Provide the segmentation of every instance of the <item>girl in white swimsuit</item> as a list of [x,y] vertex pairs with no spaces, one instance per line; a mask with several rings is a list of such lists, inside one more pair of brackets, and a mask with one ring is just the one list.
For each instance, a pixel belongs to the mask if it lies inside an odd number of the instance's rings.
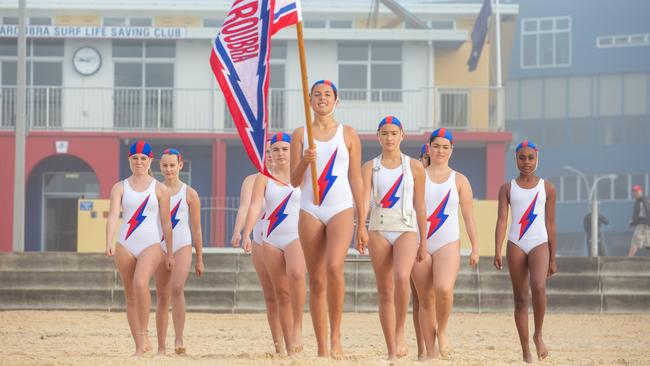
[[[123,284],[127,317],[136,348],[134,355],[139,356],[152,349],[148,336],[147,328],[150,309],[151,297],[149,282],[164,256],[164,267],[170,271],[174,264],[172,224],[170,218],[170,195],[168,189],[148,174],[153,158],[151,146],[142,140],[133,144],[129,151],[129,164],[132,174],[129,178],[115,184],[111,190],[109,211],[106,230],[106,255],[115,257],[115,262]],[[122,211],[122,220],[117,240],[117,246],[113,247],[120,211]],[[163,234],[167,241],[167,255],[163,253],[160,244]]]
[[[363,186],[361,175],[361,146],[359,137],[353,127],[341,125],[333,116],[335,107],[338,102],[336,85],[328,80],[321,80],[313,84],[311,91],[310,101],[314,116],[312,127],[315,147],[309,148],[304,126],[297,128],[292,135],[291,154],[291,182],[293,186],[300,186],[302,190],[301,207],[299,221],[299,234],[309,275],[310,299],[310,309],[316,337],[319,356],[341,358],[342,352],[340,329],[344,302],[345,286],[343,271],[344,261],[351,243],[354,227],[354,206],[358,217],[361,217]],[[314,163],[318,182],[316,192],[314,192],[309,166]],[[328,338],[328,314],[331,334]],[[314,197],[318,197],[318,203],[314,202]]]
[[[379,314],[390,361],[407,355],[408,351],[405,338],[405,329],[410,293],[409,281],[419,244],[425,242],[424,232],[426,224],[424,198],[424,185],[425,173],[421,163],[401,153],[400,146],[404,136],[402,124],[395,116],[386,116],[379,124],[377,133],[382,152],[380,156],[365,163],[362,168],[362,174],[364,181],[364,197],[368,197],[371,204],[371,215],[368,238],[370,254],[376,279],[379,307]],[[364,253],[365,242],[359,241],[357,247],[360,253]],[[357,238],[366,238],[364,233]],[[364,231],[365,227],[360,226],[359,230]]]
[[[426,175],[425,195],[426,205],[426,245],[420,246],[416,263],[413,268],[412,277],[418,294],[420,327],[426,346],[426,358],[436,357],[438,349],[443,358],[448,358],[451,350],[447,336],[447,326],[453,304],[453,291],[460,265],[460,236],[458,210],[460,206],[472,249],[469,259],[469,264],[474,267],[478,262],[478,244],[473,215],[473,196],[471,186],[466,176],[449,168],[449,160],[452,154],[454,140],[450,131],[443,127],[432,132],[429,141],[430,165],[425,169]],[[436,338],[438,347],[436,350]]]
[[532,301],[534,316],[534,332],[533,339],[539,360],[547,358],[548,352],[542,337],[542,329],[546,306],[546,279],[557,271],[556,257],[555,188],[551,183],[535,176],[539,154],[537,146],[531,141],[525,140],[516,147],[515,154],[516,165],[520,173],[518,177],[500,187],[498,205],[498,217],[496,226],[494,266],[499,270],[503,268],[501,254],[506,232],[508,209],[511,208],[511,221],[506,252],[509,272],[512,284],[515,309],[515,321],[525,362],[533,362],[529,346],[528,317],[528,293],[532,292]]
[[[281,353],[284,348],[283,339],[277,303],[269,272],[264,262],[263,244],[263,231],[265,227],[265,213],[263,208],[256,222],[252,235],[252,241],[247,241],[243,247],[244,253],[251,253],[251,257],[262,291],[265,303],[267,319],[276,353]],[[240,202],[231,240],[232,247],[240,247],[242,240],[241,232],[245,224],[247,214],[249,210],[254,183],[260,172],[246,177],[242,183],[240,195]],[[266,159],[265,164],[268,171],[272,172],[273,166],[269,139],[266,148]]]
[[254,219],[262,209],[263,203],[266,208],[266,228],[263,239],[264,262],[269,272],[275,293],[286,351],[288,355],[302,351],[302,324],[303,312],[306,296],[305,262],[298,234],[298,221],[301,190],[283,182],[288,182],[290,177],[289,170],[289,156],[291,137],[285,133],[278,133],[271,138],[271,153],[274,164],[273,175],[279,182],[273,180],[263,175],[258,175],[254,184],[251,201],[243,233],[244,241],[250,241],[249,237],[255,223]]
[[[182,155],[177,149],[165,149],[161,157],[160,169],[165,179],[164,183],[172,196],[170,200],[171,217],[173,232],[173,252],[175,259],[175,265],[171,271],[160,264],[155,275],[157,301],[156,324],[158,339],[158,354],[165,354],[169,307],[171,302],[175,338],[174,349],[176,354],[185,354],[185,349],[183,339],[183,334],[185,322],[185,307],[184,286],[191,268],[192,260],[192,243],[196,251],[196,259],[195,270],[197,277],[201,277],[204,270],[202,251],[202,233],[200,221],[200,200],[197,192],[179,179],[179,174],[183,167],[183,160]],[[167,253],[166,243],[163,239],[162,250]]]

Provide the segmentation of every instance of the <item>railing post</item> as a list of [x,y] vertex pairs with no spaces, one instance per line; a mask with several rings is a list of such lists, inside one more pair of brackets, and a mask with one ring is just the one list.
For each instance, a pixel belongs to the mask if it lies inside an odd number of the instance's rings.
[[158,88],[157,91],[157,127],[159,131],[161,127],[161,88]]
[[46,87],[46,91],[45,110],[46,108],[45,115],[45,125],[47,129],[49,129],[50,123],[49,124],[50,114],[50,87]]
[[144,130],[146,129],[146,113],[147,89],[143,87],[140,91],[141,109],[141,129]]

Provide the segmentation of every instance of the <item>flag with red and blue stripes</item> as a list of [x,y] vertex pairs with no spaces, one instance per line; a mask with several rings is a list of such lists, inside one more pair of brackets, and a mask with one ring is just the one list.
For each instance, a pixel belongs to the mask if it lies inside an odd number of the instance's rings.
[[246,152],[256,169],[266,175],[270,175],[265,166],[265,146],[268,128],[268,94],[270,71],[271,36],[284,26],[291,25],[288,18],[280,17],[281,22],[275,22],[276,3],[285,5],[289,1],[271,0],[235,0],[219,32],[214,40],[210,58],[210,65],[220,87],[233,120]]
[[281,29],[289,26],[294,25],[301,21],[302,21],[300,0],[275,0],[274,14],[274,18],[272,30],[273,35]]

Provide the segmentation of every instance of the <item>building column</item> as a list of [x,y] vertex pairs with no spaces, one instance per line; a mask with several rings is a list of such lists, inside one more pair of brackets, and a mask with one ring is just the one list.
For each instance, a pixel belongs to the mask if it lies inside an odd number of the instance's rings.
[[212,151],[212,160],[213,164],[212,177],[212,197],[213,205],[217,209],[210,212],[211,222],[215,224],[211,226],[211,234],[212,242],[207,243],[212,246],[224,247],[228,239],[226,236],[226,214],[225,210],[226,206],[226,192],[227,178],[226,174],[227,148],[226,140],[222,138],[218,138],[213,142]]
[[494,200],[498,199],[498,194],[500,186],[503,184],[505,177],[504,159],[505,153],[505,144],[502,142],[488,142],[486,145],[486,186],[485,198],[489,200]]
[[3,173],[0,179],[0,200],[3,204],[0,205],[0,239],[0,252],[13,252],[13,198],[14,176],[14,155],[15,151],[14,147],[15,143],[13,133],[0,136],[0,154],[3,160]]

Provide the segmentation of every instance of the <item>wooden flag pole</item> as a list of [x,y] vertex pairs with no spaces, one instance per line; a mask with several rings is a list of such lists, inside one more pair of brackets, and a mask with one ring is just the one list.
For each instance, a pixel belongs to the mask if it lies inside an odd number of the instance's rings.
[[[314,144],[312,132],[312,121],[309,100],[309,88],[307,76],[306,61],[304,42],[302,20],[296,24],[299,52],[300,64],[305,113],[306,121],[306,127],[309,149],[314,148]],[[317,178],[316,161],[310,164],[314,202],[315,206],[320,204],[319,200],[320,194],[317,182]]]

